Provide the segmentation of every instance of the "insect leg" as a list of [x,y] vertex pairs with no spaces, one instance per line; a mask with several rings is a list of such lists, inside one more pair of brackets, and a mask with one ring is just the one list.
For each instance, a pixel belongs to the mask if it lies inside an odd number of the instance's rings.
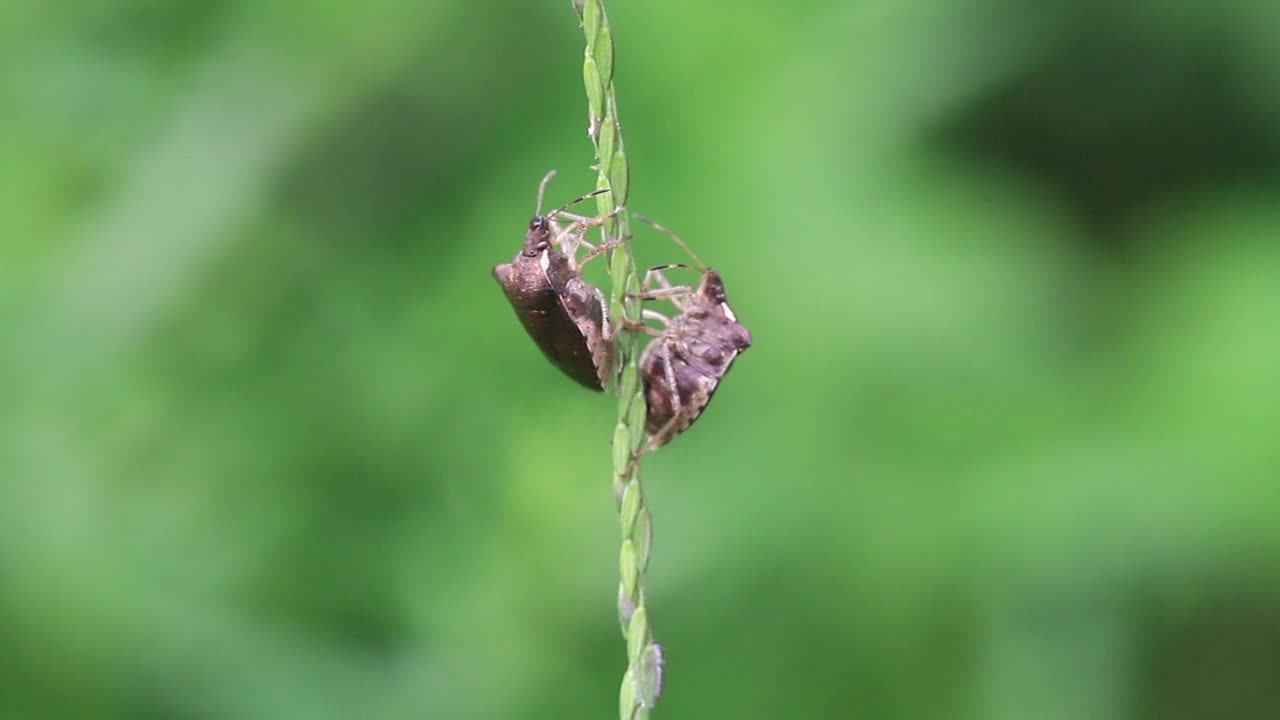
[[[679,300],[693,293],[695,289],[688,285],[673,286],[661,270],[672,268],[681,268],[698,269],[682,264],[668,264],[655,266],[647,270],[641,284],[642,292],[630,296],[642,299],[654,299],[669,298],[678,309],[684,311],[684,304]],[[658,290],[652,289],[655,278],[660,286]]]
[[[643,322],[632,322],[624,318],[622,324],[623,329],[634,331],[640,331],[654,337],[662,337],[663,331],[648,326]],[[661,313],[647,309],[642,309],[642,320],[656,320],[662,323],[664,329],[670,324],[671,320]]]
[[556,231],[551,242],[560,248],[570,258],[574,257],[578,246],[585,243],[585,234],[587,230],[586,226],[581,226],[575,222],[565,225],[555,224]]
[[641,322],[634,322],[623,318],[621,325],[622,329],[639,332],[643,332],[656,338],[662,336],[662,331],[650,327]]
[[645,292],[630,294],[629,297],[648,300],[649,299],[673,298],[687,295],[695,290],[689,286],[674,286]]
[[[674,369],[672,362],[672,352],[670,343],[664,343],[661,349],[664,359],[664,373],[667,381],[672,393],[671,397],[672,401],[673,418],[668,424],[674,422],[682,413],[682,403]],[[664,433],[660,432],[657,437],[662,437]],[[664,427],[664,431],[668,429]]]
[[658,312],[646,309],[642,310],[642,318],[649,319],[658,320],[665,326],[670,325],[670,319]]
[[566,218],[573,222],[582,223],[591,223],[595,225],[602,224],[604,220],[617,214],[618,210],[616,210],[607,215],[595,217],[575,214],[561,210],[554,213],[557,218]]
[[574,260],[574,265],[579,268],[590,260],[606,251],[621,245],[630,239],[631,235],[603,243],[598,246],[585,240],[587,230],[605,223],[612,214],[593,218],[584,218],[570,215],[576,219],[564,226],[557,225],[557,231],[552,241],[571,259],[576,257],[578,247],[586,247],[589,252],[581,261]]
[[[561,208],[552,211],[547,214],[547,219],[554,221],[560,218],[565,218],[570,221],[569,225],[579,227],[584,235],[586,230],[603,224],[620,213],[624,209],[620,207],[607,214],[596,216],[584,216],[566,212]],[[574,202],[605,192],[605,190],[599,190],[582,197]]]
[[581,267],[594,258],[608,251],[618,247],[624,244],[630,240],[633,236],[629,235],[622,238],[602,243],[598,247],[580,240],[579,243],[590,250],[578,263],[578,267]]
[[[608,300],[603,293],[598,287],[592,287],[593,295],[601,309],[602,315],[602,325],[601,329],[603,338],[607,342],[612,342],[614,338],[613,327],[611,323],[610,306]],[[626,321],[625,315],[621,320]]]

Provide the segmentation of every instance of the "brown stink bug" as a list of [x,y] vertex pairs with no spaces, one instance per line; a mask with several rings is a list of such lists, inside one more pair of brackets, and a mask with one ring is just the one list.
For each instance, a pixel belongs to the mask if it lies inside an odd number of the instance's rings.
[[[581,265],[623,241],[594,246],[584,240],[588,228],[604,223],[607,216],[588,218],[566,213],[567,208],[605,190],[592,192],[544,215],[541,209],[546,184],[555,175],[553,170],[543,178],[539,188],[537,210],[529,224],[522,249],[511,262],[498,265],[492,270],[526,331],[553,364],[581,385],[597,391],[604,390],[613,371],[615,350],[614,329],[610,321],[607,301],[600,289],[581,278]],[[574,259],[579,246],[586,247],[588,252],[581,261]]]
[[[696,287],[672,286],[662,271],[683,265],[663,265],[652,268],[646,273],[640,299],[668,298],[681,313],[673,318],[645,309],[643,317],[660,321],[665,327],[660,331],[645,326],[645,331],[654,336],[641,357],[639,369],[644,384],[647,408],[646,429],[649,439],[641,453],[661,447],[693,424],[706,408],[737,356],[752,344],[750,332],[741,324],[728,304],[721,275],[703,264],[674,233],[642,216],[632,215],[668,234],[688,251],[698,264],[701,277]],[[654,289],[651,284],[656,280],[661,287]]]

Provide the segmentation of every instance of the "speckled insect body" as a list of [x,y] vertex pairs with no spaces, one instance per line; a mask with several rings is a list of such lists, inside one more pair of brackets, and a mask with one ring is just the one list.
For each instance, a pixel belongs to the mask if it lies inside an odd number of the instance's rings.
[[727,301],[721,276],[714,269],[706,268],[698,285],[680,299],[658,271],[652,269],[667,287],[656,292],[648,293],[650,297],[670,297],[682,313],[668,320],[648,310],[646,317],[665,320],[666,326],[650,343],[640,359],[640,371],[644,384],[647,407],[646,428],[649,440],[645,450],[652,450],[662,446],[687,429],[701,416],[738,355],[750,347],[752,340],[749,330],[740,323]]
[[[600,289],[582,279],[581,265],[603,252],[608,246],[593,247],[583,239],[587,229],[603,222],[605,218],[584,218],[563,212],[568,206],[599,193],[588,194],[561,208],[544,215],[540,212],[543,190],[555,171],[544,177],[539,193],[538,211],[529,223],[523,246],[511,262],[497,265],[493,272],[522,325],[550,362],[579,384],[596,391],[604,391],[615,366],[615,332],[608,313],[608,303]],[[590,249],[581,262],[574,260],[579,246]],[[559,217],[571,218],[567,225],[556,222]]]

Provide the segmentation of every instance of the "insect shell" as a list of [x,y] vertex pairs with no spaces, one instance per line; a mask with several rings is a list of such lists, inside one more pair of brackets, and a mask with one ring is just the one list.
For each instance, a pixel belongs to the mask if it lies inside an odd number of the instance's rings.
[[[615,354],[614,329],[610,321],[607,302],[600,289],[582,279],[580,265],[574,258],[578,245],[590,248],[583,264],[610,246],[594,247],[584,240],[587,228],[604,223],[605,217],[585,218],[564,212],[568,206],[604,191],[591,193],[545,215],[541,214],[542,195],[547,183],[556,172],[551,171],[540,184],[537,212],[529,223],[523,246],[510,263],[495,265],[493,272],[522,325],[550,362],[584,387],[597,391],[604,391],[614,370]],[[572,218],[566,226],[556,221],[558,217]]]
[[646,277],[658,277],[664,288],[641,295],[648,298],[669,297],[682,312],[669,320],[655,312],[645,311],[645,317],[665,321],[666,327],[653,338],[641,357],[640,372],[645,388],[647,408],[646,431],[649,436],[645,451],[659,448],[688,428],[700,417],[739,354],[749,348],[752,342],[750,332],[741,324],[727,302],[722,277],[714,269],[705,268],[697,288],[687,289],[680,300],[680,288],[672,288],[662,275],[660,267],[650,271]]

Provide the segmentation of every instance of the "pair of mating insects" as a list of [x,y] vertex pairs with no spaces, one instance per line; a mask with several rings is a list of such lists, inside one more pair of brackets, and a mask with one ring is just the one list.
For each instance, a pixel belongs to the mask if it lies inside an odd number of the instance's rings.
[[[526,331],[553,364],[586,388],[603,391],[615,371],[616,327],[611,321],[606,300],[601,290],[583,279],[580,269],[590,260],[630,239],[626,238],[594,246],[585,240],[586,231],[605,222],[610,216],[584,217],[567,213],[568,207],[606,191],[592,192],[544,215],[540,212],[547,182],[555,175],[553,170],[540,183],[536,213],[530,222],[523,247],[511,262],[498,265],[492,270]],[[672,319],[646,308],[641,317],[662,323],[662,331],[621,318],[622,329],[644,331],[654,337],[642,355],[638,369],[645,387],[647,443],[638,454],[661,447],[693,424],[706,407],[737,355],[750,346],[751,336],[728,305],[720,274],[703,264],[680,238],[656,223],[635,215],[670,236],[696,260],[698,267],[676,264],[654,266],[647,271],[640,292],[632,296],[642,300],[669,299],[681,313]],[[699,270],[701,278],[696,286],[673,286],[662,272],[673,267]],[[580,260],[576,257],[580,246],[588,251]]]

